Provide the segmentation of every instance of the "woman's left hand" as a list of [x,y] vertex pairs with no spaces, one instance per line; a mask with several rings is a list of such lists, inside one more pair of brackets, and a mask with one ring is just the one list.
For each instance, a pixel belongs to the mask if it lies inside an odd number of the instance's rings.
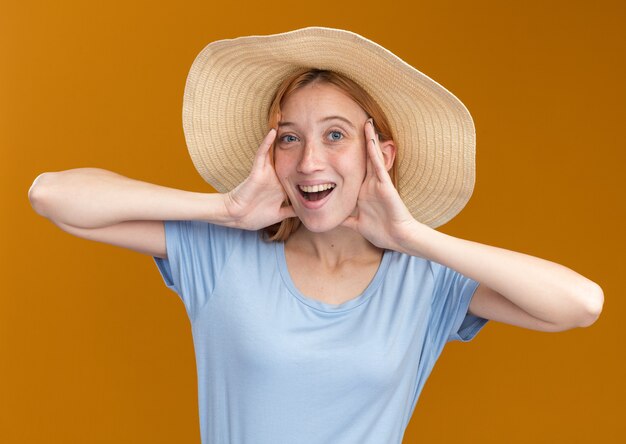
[[[386,167],[382,151],[372,121],[368,120],[364,128],[367,147],[367,166],[366,175],[361,187],[357,202],[357,214],[346,219],[341,225],[357,231],[377,247],[399,251],[403,251],[403,239],[407,239],[409,234],[418,222],[414,219],[395,188]],[[388,154],[393,161],[394,152]]]

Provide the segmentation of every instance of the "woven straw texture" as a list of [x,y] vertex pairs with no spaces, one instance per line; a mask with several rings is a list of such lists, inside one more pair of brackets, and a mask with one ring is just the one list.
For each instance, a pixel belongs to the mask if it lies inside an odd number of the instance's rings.
[[416,219],[434,228],[447,222],[462,210],[472,194],[475,177],[475,132],[472,118],[463,104],[446,89],[381,46],[355,33],[331,28],[312,27],[280,34],[265,36],[250,36],[213,42],[203,49],[193,63],[186,82],[183,109],[183,127],[191,158],[200,175],[219,192],[227,192],[244,180],[250,171],[255,153],[267,130],[267,111],[280,81],[303,67],[333,70],[345,75],[360,84],[380,105],[390,122],[398,150],[398,187],[400,196]]

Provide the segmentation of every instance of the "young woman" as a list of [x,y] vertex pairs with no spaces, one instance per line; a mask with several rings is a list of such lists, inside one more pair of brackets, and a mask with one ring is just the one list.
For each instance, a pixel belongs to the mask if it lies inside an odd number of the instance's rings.
[[250,37],[212,43],[198,56],[190,73],[185,93],[184,128],[192,158],[200,173],[220,192],[211,194],[188,192],[140,182],[100,169],[80,169],[39,175],[29,193],[35,210],[72,234],[133,249],[154,256],[167,285],[180,295],[192,323],[197,362],[202,441],[206,443],[400,443],[423,386],[443,348],[451,340],[470,341],[489,319],[536,330],[557,331],[593,324],[601,310],[604,296],[599,286],[566,267],[534,257],[449,236],[433,229],[456,215],[468,201],[473,185],[474,133],[470,114],[452,94],[375,43],[350,32],[324,28],[308,28],[274,36]]

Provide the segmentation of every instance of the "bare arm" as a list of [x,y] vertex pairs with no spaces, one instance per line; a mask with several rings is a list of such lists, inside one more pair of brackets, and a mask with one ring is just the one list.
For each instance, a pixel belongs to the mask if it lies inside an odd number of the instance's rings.
[[107,170],[91,168],[80,168],[58,172],[44,173],[37,177],[29,191],[29,198],[33,207],[37,213],[58,223],[79,228],[101,228],[128,221],[147,220],[207,220],[217,222],[225,218],[225,211],[223,195],[192,192],[169,188],[132,179]]
[[81,168],[59,172],[45,173],[37,177],[29,191],[29,200],[37,213],[49,219],[66,232],[86,239],[104,242],[160,257],[166,257],[163,220],[205,220],[221,224],[226,221],[226,212],[223,195],[192,192],[174,189],[139,181],[125,177],[110,171],[92,168]]
[[470,303],[469,312],[481,317],[531,329],[546,331],[558,331],[592,325],[603,310],[604,294],[599,285],[570,269],[556,263],[521,253],[454,237],[437,231],[415,220],[406,207],[395,189],[387,171],[390,166],[389,157],[376,141],[376,136],[372,125],[366,124],[364,129],[368,143],[368,167],[357,205],[359,213],[344,220],[344,225],[358,231],[375,245],[426,258],[447,266],[480,283]]
[[604,298],[602,289],[597,284],[563,265],[521,253],[450,236],[415,222],[414,228],[404,242],[407,253],[432,259],[480,282],[469,308],[470,313],[485,318],[542,331],[559,331],[577,327],[585,327],[593,324],[601,312]]
[[104,242],[160,257],[166,257],[166,250],[163,220],[202,220],[207,222],[250,230],[255,230],[271,225],[294,215],[293,208],[283,206],[285,195],[275,173],[268,153],[276,134],[275,130],[270,130],[258,149],[250,175],[235,189],[225,194],[190,192],[134,180],[106,170],[91,168],[83,168],[42,174],[36,178],[29,191],[29,198],[35,211],[69,233],[88,239]]

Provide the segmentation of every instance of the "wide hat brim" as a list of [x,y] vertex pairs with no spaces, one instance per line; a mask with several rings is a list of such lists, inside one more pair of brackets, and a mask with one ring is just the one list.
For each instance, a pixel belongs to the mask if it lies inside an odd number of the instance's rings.
[[187,145],[194,165],[203,178],[219,192],[228,192],[248,177],[256,151],[268,130],[268,109],[279,84],[294,72],[306,67],[331,70],[343,74],[358,83],[376,100],[389,120],[393,137],[398,147],[398,191],[409,210],[417,220],[434,228],[447,222],[462,210],[472,194],[475,178],[475,130],[471,116],[465,106],[452,93],[381,46],[353,32],[323,27],[311,27],[284,33],[264,36],[249,36],[212,42],[202,50],[193,63],[186,82],[183,107],[183,126]]

